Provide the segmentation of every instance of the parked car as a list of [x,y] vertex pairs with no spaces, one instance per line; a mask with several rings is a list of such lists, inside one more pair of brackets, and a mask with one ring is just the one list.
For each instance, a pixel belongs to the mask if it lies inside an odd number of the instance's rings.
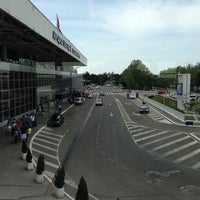
[[96,106],[102,106],[103,104],[103,103],[102,99],[99,98],[95,100],[97,101],[95,102],[96,104]]
[[48,120],[47,122],[47,126],[55,127],[59,127],[63,122],[64,124],[64,116],[61,114],[55,113],[52,115],[51,116]]
[[74,105],[79,105],[83,104],[83,98],[81,97],[76,97],[74,103],[76,104]]
[[198,96],[194,94],[192,95],[190,95],[190,101],[194,101],[198,100]]
[[139,109],[139,111],[141,114],[144,113],[149,113],[149,109],[148,105],[144,104],[142,104]]

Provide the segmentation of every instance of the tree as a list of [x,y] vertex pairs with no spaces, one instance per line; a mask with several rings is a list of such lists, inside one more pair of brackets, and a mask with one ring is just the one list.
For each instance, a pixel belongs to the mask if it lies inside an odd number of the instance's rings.
[[27,164],[28,163],[32,163],[32,155],[30,150],[29,147],[27,152],[26,159]]
[[39,155],[36,168],[36,173],[38,174],[42,174],[44,172],[45,168],[44,156],[43,155]]
[[21,149],[22,153],[27,153],[28,148],[27,145],[26,141],[24,140],[23,139]]
[[75,200],[89,200],[87,186],[86,182],[83,177],[84,176],[82,176],[79,182],[78,189],[77,191]]
[[64,183],[65,179],[65,171],[63,166],[62,166],[58,168],[56,173],[54,183],[57,188],[62,188],[64,186],[65,182]]

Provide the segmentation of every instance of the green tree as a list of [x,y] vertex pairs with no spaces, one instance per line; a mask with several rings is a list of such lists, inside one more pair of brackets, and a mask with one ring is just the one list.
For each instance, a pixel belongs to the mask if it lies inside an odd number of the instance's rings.
[[128,89],[146,89],[152,86],[152,75],[146,66],[139,60],[134,60],[136,61],[132,61],[130,65],[122,72],[120,81],[126,83]]
[[65,182],[64,183],[65,179],[65,170],[63,166],[62,166],[58,168],[56,173],[54,183],[57,188],[62,188],[64,186]]
[[82,176],[79,182],[78,189],[77,191],[75,200],[89,200],[88,193],[87,185],[85,180],[84,180],[83,176]]

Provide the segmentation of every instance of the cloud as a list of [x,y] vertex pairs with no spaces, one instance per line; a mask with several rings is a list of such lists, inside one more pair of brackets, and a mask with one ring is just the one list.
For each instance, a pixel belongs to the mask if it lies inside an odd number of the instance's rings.
[[163,67],[176,67],[171,65],[184,65],[184,63],[194,63],[199,61],[199,54],[200,48],[199,44],[200,18],[199,12],[200,8],[200,0],[122,0],[114,0],[110,1],[104,0],[99,1],[91,0],[84,1],[80,0],[75,0],[72,2],[68,0],[60,0],[59,4],[53,0],[48,0],[48,3],[40,0],[31,0],[37,3],[37,7],[51,21],[56,25],[56,13],[59,16],[61,29],[63,33],[88,59],[88,67],[79,68],[80,71],[89,71],[95,73],[102,72],[122,72],[124,68],[128,66],[132,60],[137,59],[150,63],[150,71],[158,73]]

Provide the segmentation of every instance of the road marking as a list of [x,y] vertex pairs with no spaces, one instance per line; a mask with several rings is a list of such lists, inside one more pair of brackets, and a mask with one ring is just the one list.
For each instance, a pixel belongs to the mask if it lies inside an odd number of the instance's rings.
[[62,138],[64,136],[60,135],[56,135],[55,133],[51,132],[47,131],[49,132],[43,130],[40,132],[48,135],[52,135],[54,137]]
[[169,156],[177,152],[185,149],[198,143],[198,141],[193,141],[177,148],[171,150],[161,155],[164,157]]
[[147,142],[149,143],[142,144],[142,146],[147,146],[161,141],[164,140],[177,136],[184,133],[180,132],[177,132],[179,133],[174,134],[164,137],[161,138],[153,141]]
[[54,159],[56,160],[59,158],[56,156],[54,156],[45,152],[39,150],[34,148],[32,148],[33,151],[43,155]]
[[34,141],[33,140],[33,144],[37,146],[41,147],[45,149],[47,149],[51,151],[57,152],[58,151],[54,148],[49,147],[45,145],[40,145],[42,144],[37,143]]
[[128,130],[132,133],[130,134],[140,131],[144,130],[140,128],[138,129],[132,130]]
[[174,161],[175,163],[179,163],[192,157],[200,153],[200,149],[198,149],[196,150],[191,152],[179,158]]
[[136,139],[136,143],[137,142],[149,139],[150,138],[151,138],[161,135],[168,133],[170,131],[164,131],[162,132],[161,132],[148,136],[138,139]]
[[54,142],[54,143],[47,140],[41,139],[37,137],[34,139],[45,143],[47,143],[53,145],[57,147],[59,145],[57,144]]
[[200,168],[200,162],[197,163],[190,167],[193,169],[197,169]]
[[186,136],[184,137],[183,137],[179,139],[169,142],[159,146],[152,149],[154,151],[158,150],[171,145],[179,142],[187,139],[192,138],[190,136]]
[[151,130],[150,130],[140,133],[134,135],[134,137],[135,137],[147,134],[156,130],[153,129]]
[[39,134],[37,138],[41,138],[50,139],[58,142],[59,141],[61,140],[53,137],[51,137],[44,135],[41,134],[40,136]]

